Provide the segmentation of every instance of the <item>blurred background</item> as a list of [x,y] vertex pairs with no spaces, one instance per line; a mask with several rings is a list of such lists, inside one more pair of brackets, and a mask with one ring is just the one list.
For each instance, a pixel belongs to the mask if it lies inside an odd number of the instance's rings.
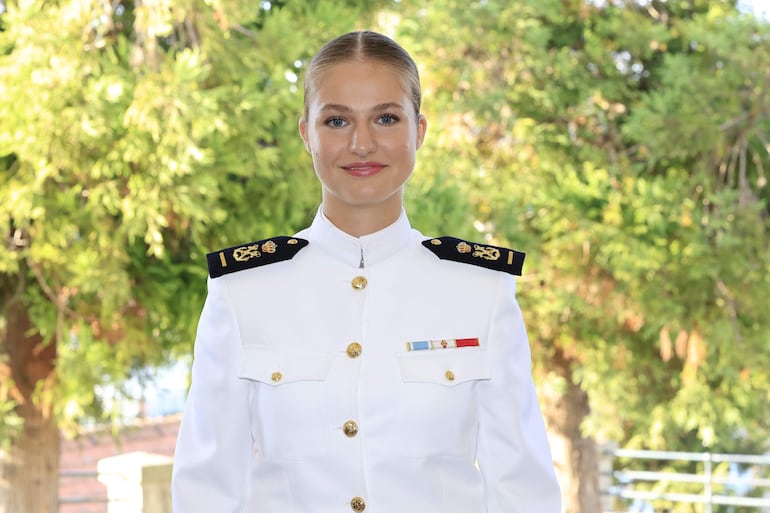
[[299,229],[310,222],[321,198],[310,162],[296,130],[302,107],[302,73],[313,53],[326,41],[351,29],[373,29],[390,35],[408,49],[420,67],[429,131],[407,190],[407,209],[416,228],[429,235],[443,234],[515,247],[529,254],[518,292],[532,344],[535,376],[563,491],[565,513],[640,511],[751,513],[770,510],[770,259],[768,250],[770,146],[770,27],[766,2],[714,0],[285,0],[281,1],[213,0],[0,0],[0,513],[100,513],[116,506],[101,459],[146,453],[167,464],[188,382],[196,323],[206,293],[206,252]]

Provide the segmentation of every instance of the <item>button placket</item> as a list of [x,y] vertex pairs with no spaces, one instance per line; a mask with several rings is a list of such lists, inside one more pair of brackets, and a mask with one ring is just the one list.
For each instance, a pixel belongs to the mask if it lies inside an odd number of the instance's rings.
[[[357,423],[351,419],[343,423],[342,430],[345,436],[352,438],[357,435],[359,428]],[[362,354],[362,347],[360,343],[356,342],[351,342],[346,348],[346,354],[351,359],[356,359]]]
[[[355,442],[361,430],[357,420],[352,420],[357,417],[358,409],[356,398],[361,361],[363,350],[361,339],[349,339],[345,351],[349,363],[353,381],[351,390],[353,402],[348,412],[351,417],[344,421],[341,428],[343,439],[350,440],[345,443],[347,450],[360,451],[360,442]],[[357,319],[357,326],[354,337],[360,337],[362,333],[362,324],[365,313],[364,303],[366,295],[364,291],[369,284],[368,279],[364,274],[363,262],[357,273],[351,279],[350,283],[352,290],[351,300],[358,304],[360,309],[359,314],[362,318]],[[361,496],[353,496],[350,501],[351,511],[361,513],[366,509],[366,501]]]

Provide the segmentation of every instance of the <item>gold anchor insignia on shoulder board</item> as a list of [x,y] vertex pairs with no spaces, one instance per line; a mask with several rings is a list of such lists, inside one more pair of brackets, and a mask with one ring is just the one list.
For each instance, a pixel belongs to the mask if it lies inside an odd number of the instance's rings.
[[256,258],[261,256],[258,245],[254,244],[254,245],[247,246],[238,248],[233,251],[233,258],[237,261],[242,262],[247,261],[253,258]]
[[498,260],[500,256],[500,251],[496,248],[492,247],[482,246],[477,244],[473,246],[475,251],[474,250],[473,256],[483,258],[487,260]]

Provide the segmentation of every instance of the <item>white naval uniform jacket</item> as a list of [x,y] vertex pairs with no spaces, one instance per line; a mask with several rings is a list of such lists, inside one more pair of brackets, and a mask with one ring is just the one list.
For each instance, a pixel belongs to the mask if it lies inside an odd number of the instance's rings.
[[[209,279],[209,293],[198,326],[191,385],[178,438],[173,472],[172,497],[174,513],[347,513],[364,509],[366,513],[560,513],[560,493],[531,376],[530,351],[521,312],[515,298],[515,281],[510,274],[439,258],[420,244],[426,238],[411,227],[404,212],[396,223],[374,234],[355,238],[335,228],[320,212],[310,227],[296,235],[310,242],[291,259]],[[407,342],[477,338],[479,346],[407,351]],[[358,276],[366,278],[366,286],[357,290],[350,284]],[[351,343],[360,343],[360,354],[346,351]]]

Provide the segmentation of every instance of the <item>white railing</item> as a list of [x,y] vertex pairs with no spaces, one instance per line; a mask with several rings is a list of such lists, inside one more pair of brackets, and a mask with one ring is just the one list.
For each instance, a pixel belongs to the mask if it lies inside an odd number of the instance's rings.
[[[670,509],[674,503],[702,504],[704,513],[726,513],[734,510],[723,506],[743,506],[766,513],[770,513],[770,455],[750,455],[653,451],[620,449],[606,446],[602,451],[601,479],[606,511],[638,511],[643,512]],[[692,462],[693,473],[658,470],[666,462]]]

